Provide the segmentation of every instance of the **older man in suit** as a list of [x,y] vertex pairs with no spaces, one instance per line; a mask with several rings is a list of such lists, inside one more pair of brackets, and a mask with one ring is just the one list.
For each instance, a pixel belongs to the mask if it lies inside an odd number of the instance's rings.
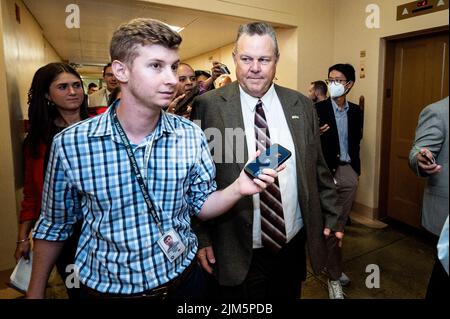
[[[416,130],[415,141],[409,155],[409,164],[411,169],[419,176],[428,178],[423,197],[422,216],[422,225],[429,231],[436,236],[436,243],[449,212],[449,97],[446,98],[428,106],[422,110]],[[427,298],[448,298],[448,292],[449,276],[443,268],[438,259],[435,264],[429,284],[427,294]]]
[[[343,237],[342,229],[336,227],[341,210],[337,203],[336,189],[322,153],[319,134],[318,119],[313,105],[306,97],[298,92],[273,84],[279,55],[275,32],[269,24],[255,22],[240,27],[233,54],[236,70],[237,81],[222,88],[207,93],[195,99],[191,119],[199,121],[207,136],[209,127],[222,133],[221,141],[215,136],[211,143],[216,164],[216,182],[222,187],[231,183],[242,169],[249,156],[257,149],[263,151],[274,143],[278,143],[290,150],[292,154],[274,187],[266,191],[260,196],[247,197],[240,200],[226,217],[214,219],[211,223],[196,225],[200,248],[197,256],[204,269],[215,275],[219,284],[219,296],[223,298],[281,298],[290,299],[299,298],[301,294],[301,283],[306,277],[305,239],[307,239],[313,270],[319,273],[325,267],[326,255],[325,236]],[[237,158],[243,150],[243,161]],[[238,136],[230,136],[230,131]]]

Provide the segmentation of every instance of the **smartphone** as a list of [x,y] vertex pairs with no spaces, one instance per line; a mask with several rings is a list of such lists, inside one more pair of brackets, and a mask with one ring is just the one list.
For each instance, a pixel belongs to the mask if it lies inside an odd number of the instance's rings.
[[230,74],[230,72],[226,65],[225,64],[221,64],[220,69],[223,74]]
[[258,156],[255,160],[247,164],[244,168],[244,170],[250,178],[257,178],[261,174],[263,169],[267,168],[272,169],[276,169],[290,158],[292,154],[289,150],[278,144],[273,144],[270,148],[266,149],[266,151]]
[[429,165],[434,164],[435,162],[434,158],[431,159],[428,157],[426,152],[421,152],[421,155],[427,160]]

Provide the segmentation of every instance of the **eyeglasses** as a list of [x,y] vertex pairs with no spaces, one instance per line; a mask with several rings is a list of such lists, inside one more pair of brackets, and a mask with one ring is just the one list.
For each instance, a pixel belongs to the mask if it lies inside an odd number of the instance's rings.
[[338,84],[338,83],[344,85],[346,85],[349,81],[342,79],[338,79],[328,78],[330,79],[325,79],[325,82],[327,85],[331,83]]

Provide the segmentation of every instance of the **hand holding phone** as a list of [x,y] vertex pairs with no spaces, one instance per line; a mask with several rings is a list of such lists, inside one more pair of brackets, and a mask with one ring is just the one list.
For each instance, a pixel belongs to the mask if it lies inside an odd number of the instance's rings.
[[425,151],[423,151],[419,153],[423,156],[421,157],[424,157],[427,161],[428,163],[426,164],[430,165],[435,164],[435,160],[434,157],[430,158]]
[[225,64],[221,64],[220,67],[220,71],[221,69],[222,74],[230,74],[230,72],[228,68]]
[[257,178],[261,174],[263,169],[267,168],[275,170],[290,158],[292,154],[289,150],[278,144],[273,144],[270,148],[266,149],[266,151],[258,156],[255,160],[247,164],[244,168],[245,173],[251,178]]

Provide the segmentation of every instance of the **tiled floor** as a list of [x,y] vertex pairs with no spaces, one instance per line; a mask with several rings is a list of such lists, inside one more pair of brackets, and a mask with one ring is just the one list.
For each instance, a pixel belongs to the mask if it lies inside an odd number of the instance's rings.
[[[347,226],[343,249],[344,261],[344,271],[352,281],[349,286],[343,289],[347,299],[424,299],[429,278],[434,262],[433,256],[435,248],[426,234],[397,226],[388,226],[382,229],[373,229],[353,221],[351,226]],[[321,299],[328,298],[327,279],[324,275],[315,276],[309,269],[309,274],[303,287],[302,298],[309,299]],[[366,288],[366,279],[370,274],[369,283],[373,283],[373,270],[366,271],[367,265],[377,265],[379,269],[379,288]]]
[[[424,297],[434,261],[433,256],[435,248],[425,234],[402,227],[390,225],[384,228],[373,228],[354,221],[351,225],[346,227],[346,236],[344,240],[344,271],[352,281],[350,285],[344,289],[347,299],[420,299]],[[302,298],[309,299],[328,299],[327,278],[322,275],[313,275],[309,267],[308,277],[303,286]],[[11,270],[0,272],[0,299],[11,299],[23,297],[23,295],[6,286]],[[366,287],[366,278],[371,274],[366,272],[367,265],[378,265],[380,272],[380,287],[370,289]],[[65,298],[65,289],[56,276],[52,276],[47,293],[48,298]]]

